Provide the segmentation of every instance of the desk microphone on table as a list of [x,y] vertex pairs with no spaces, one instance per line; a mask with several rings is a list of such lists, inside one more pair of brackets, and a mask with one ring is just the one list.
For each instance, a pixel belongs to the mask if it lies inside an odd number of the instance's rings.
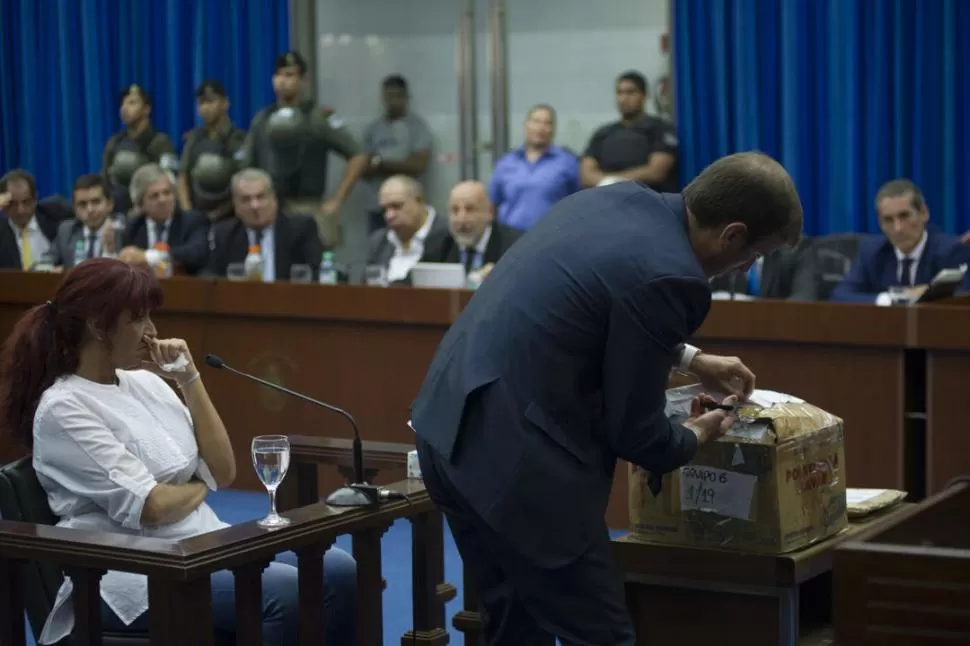
[[326,504],[336,507],[365,507],[376,506],[383,502],[391,500],[407,500],[406,496],[398,492],[382,487],[371,485],[365,481],[361,439],[356,421],[350,413],[333,405],[317,400],[279,385],[233,368],[216,355],[206,354],[204,363],[213,368],[228,371],[270,388],[341,415],[349,421],[354,431],[352,446],[353,472],[354,482],[338,489],[329,495],[325,500]]

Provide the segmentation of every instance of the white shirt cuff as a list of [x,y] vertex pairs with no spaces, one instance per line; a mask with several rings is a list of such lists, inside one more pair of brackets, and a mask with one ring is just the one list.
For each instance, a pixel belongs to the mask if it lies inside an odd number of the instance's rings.
[[685,343],[679,358],[679,362],[676,369],[682,373],[690,373],[690,366],[694,358],[700,351],[700,348]]
[[882,293],[878,294],[875,301],[875,305],[880,306],[892,306],[892,300],[891,296],[887,291]]

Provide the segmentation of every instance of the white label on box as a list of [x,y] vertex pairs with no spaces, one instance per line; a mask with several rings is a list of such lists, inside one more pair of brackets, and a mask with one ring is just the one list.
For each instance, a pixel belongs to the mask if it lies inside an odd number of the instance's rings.
[[690,465],[680,469],[681,510],[698,510],[711,512],[730,517],[746,520],[750,520],[750,510],[757,478],[756,476],[709,467]]

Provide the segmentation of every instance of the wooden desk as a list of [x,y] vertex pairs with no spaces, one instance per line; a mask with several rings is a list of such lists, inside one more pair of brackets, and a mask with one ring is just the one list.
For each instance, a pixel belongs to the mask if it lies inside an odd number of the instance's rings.
[[913,644],[928,646],[945,646],[970,643],[970,500],[970,484],[958,484],[925,500],[873,532],[843,541],[834,552],[835,635],[840,646],[906,646]]
[[967,392],[967,385],[970,380],[970,299],[958,299],[945,306],[915,308],[912,324],[911,342],[925,352],[925,398],[924,402],[926,445],[925,467],[926,471],[926,494],[940,492],[954,476],[970,473],[970,396]]
[[907,504],[850,526],[839,535],[799,551],[778,556],[750,554],[697,548],[650,544],[631,535],[613,541],[614,556],[626,575],[627,603],[638,634],[637,643],[642,645],[727,643],[748,646],[796,646],[827,622],[831,604],[831,581],[829,576],[834,548],[842,542],[868,535],[891,522],[911,506]]
[[[414,437],[406,425],[408,409],[440,339],[472,294],[464,291],[285,284],[270,285],[185,278],[165,280],[166,305],[155,317],[162,334],[186,338],[200,366],[205,353],[218,354],[231,365],[353,411],[366,440],[409,443]],[[908,488],[907,437],[903,422],[907,401],[905,378],[912,369],[914,341],[932,335],[933,384],[952,384],[960,366],[950,366],[947,342],[958,346],[962,337],[949,322],[952,308],[880,308],[853,305],[773,301],[717,302],[695,341],[709,351],[739,355],[758,374],[760,387],[795,393],[845,419],[847,472],[850,486]],[[281,431],[317,436],[350,437],[350,427],[338,416],[203,366],[205,382],[228,427],[239,459],[246,459],[252,436]],[[938,482],[954,471],[970,471],[970,453],[946,450],[968,436],[953,438],[940,432],[967,419],[969,398],[944,398],[941,394],[932,398],[929,415],[934,418],[929,435],[937,441],[933,474]],[[25,309],[52,296],[60,276],[0,271],[0,335],[5,336]],[[620,464],[607,518],[612,527],[628,528],[627,468]],[[242,468],[236,487],[260,489],[252,471]],[[11,459],[19,451],[0,443],[0,457]],[[320,484],[326,491],[339,484],[330,472]],[[913,332],[917,320],[925,332],[922,337]]]

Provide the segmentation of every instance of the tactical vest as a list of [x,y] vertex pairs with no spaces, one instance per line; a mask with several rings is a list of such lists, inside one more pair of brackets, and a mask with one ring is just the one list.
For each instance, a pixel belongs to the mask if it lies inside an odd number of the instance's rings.
[[287,144],[271,137],[267,127],[272,116],[280,107],[274,104],[263,109],[254,120],[251,129],[255,145],[253,165],[264,170],[273,178],[274,188],[279,199],[322,199],[326,186],[329,147],[318,137],[311,136],[310,126],[314,111],[319,108],[311,101],[304,101],[296,108],[304,117],[303,126],[305,135],[288,137],[293,143]]
[[109,160],[107,170],[108,178],[114,188],[128,189],[132,176],[142,166],[152,161],[147,152],[147,142],[143,143],[139,140],[142,138],[133,139],[123,134],[116,139],[109,155]]
[[194,141],[191,148],[187,169],[182,169],[189,177],[189,188],[193,206],[197,209],[209,211],[223,204],[229,196],[231,179],[237,168],[237,163],[234,157],[237,151],[229,149],[229,141],[241,132],[238,128],[232,127],[219,137],[213,138],[208,137],[204,128],[199,128],[193,133]]

